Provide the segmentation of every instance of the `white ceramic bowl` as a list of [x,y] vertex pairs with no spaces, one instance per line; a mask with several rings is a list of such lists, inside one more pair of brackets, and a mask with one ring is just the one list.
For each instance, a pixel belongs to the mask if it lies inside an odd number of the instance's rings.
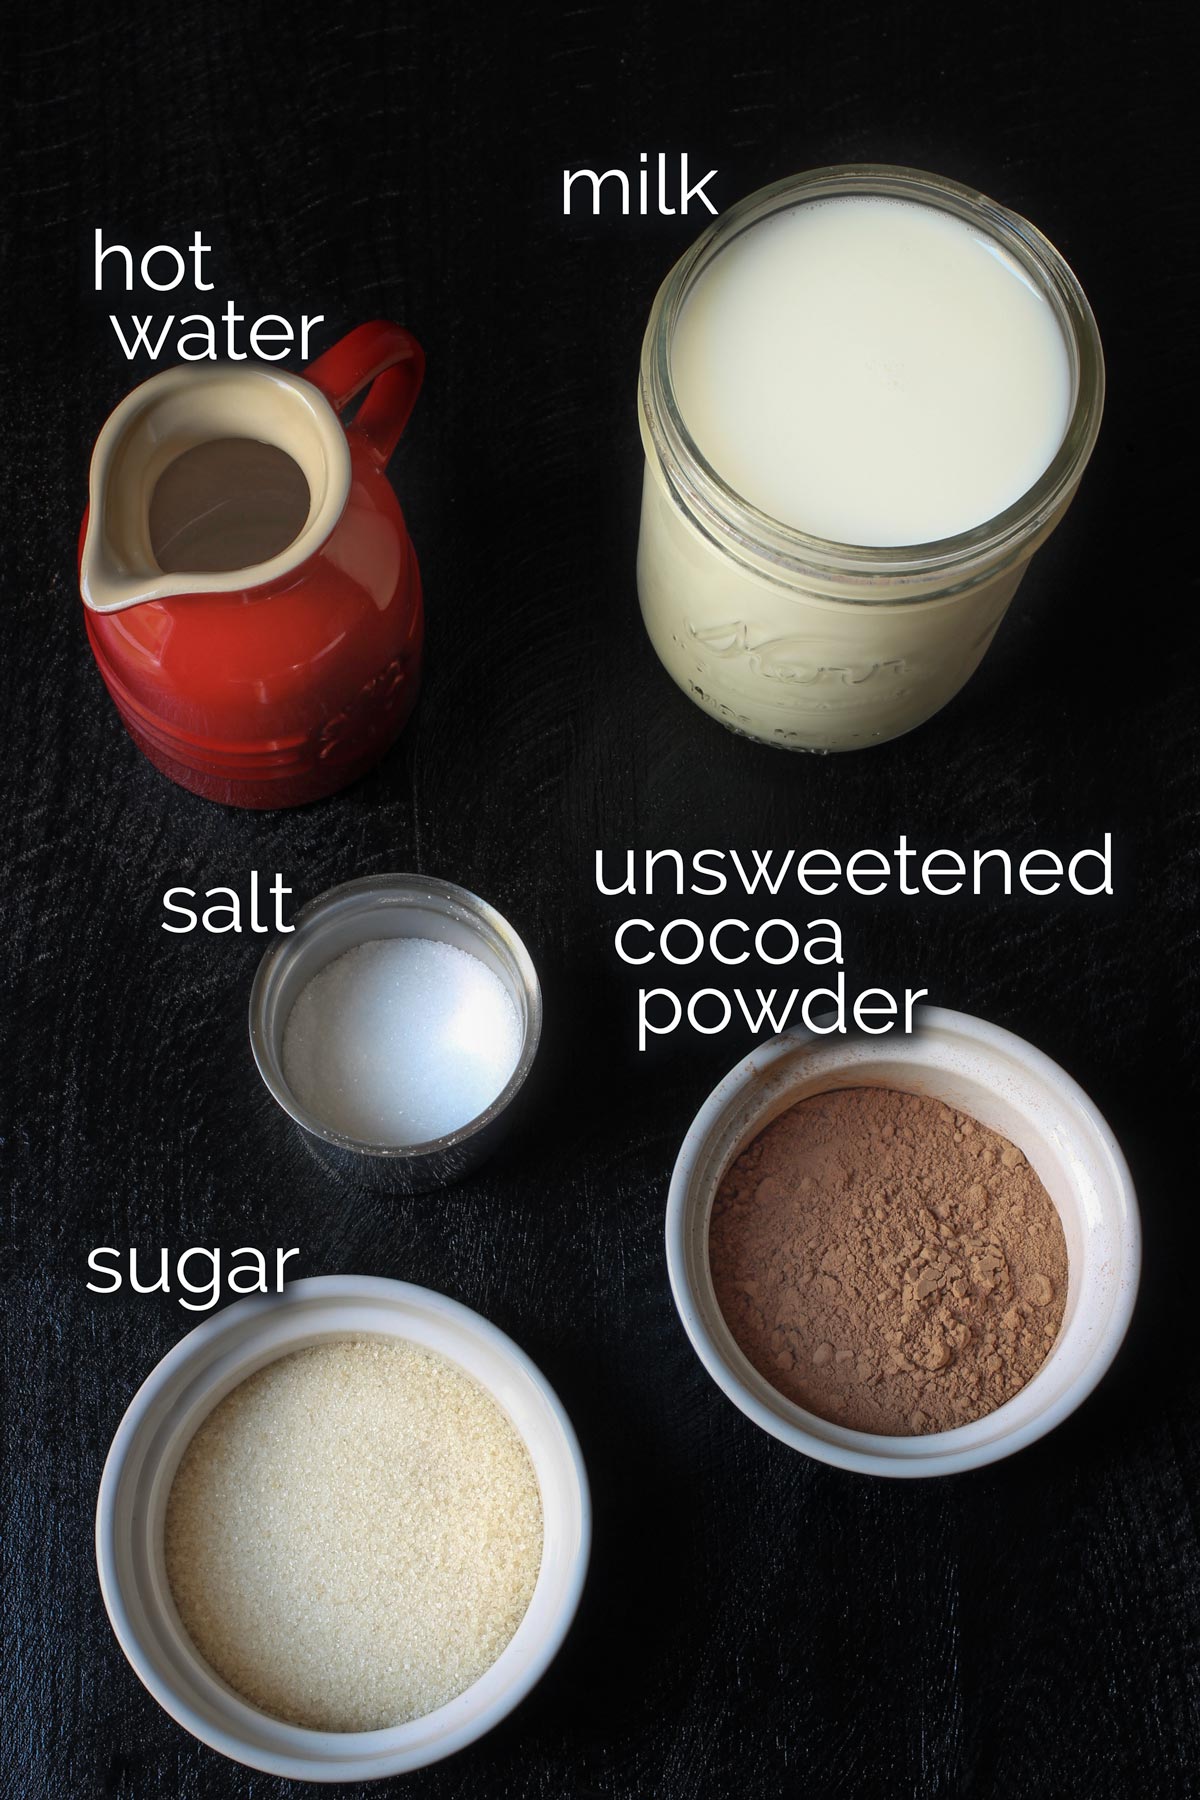
[[[565,1638],[581,1596],[590,1545],[590,1499],[581,1453],[569,1420],[542,1374],[510,1339],[468,1308],[429,1290],[392,1280],[342,1275],[296,1281],[280,1295],[240,1301],[207,1320],[169,1351],[139,1389],[118,1428],[103,1473],[96,1512],[97,1557],[103,1599],[121,1647],[140,1679],[163,1708],[195,1737],[229,1757],[267,1773],[314,1782],[353,1781],[400,1774],[429,1764],[478,1739],[512,1710],[540,1679]],[[323,1339],[363,1335],[397,1336],[439,1353],[476,1379],[502,1407],[528,1448],[540,1487],[544,1525],[543,1559],[530,1606],[514,1636],[490,1670],[454,1700],[425,1717],[394,1728],[362,1733],[327,1733],[301,1728],[270,1717],[247,1704],[207,1666],[186,1636],[169,1590],[163,1556],[163,1525],[169,1490],[184,1449],[203,1419],[233,1387],[270,1361]]]
[[[978,1467],[1010,1454],[1050,1431],[1091,1392],[1116,1355],[1131,1316],[1140,1272],[1140,1222],[1130,1173],[1112,1133],[1091,1101],[1062,1069],[1015,1034],[976,1018],[944,1009],[918,1008],[914,1035],[848,1039],[789,1033],[756,1047],[715,1089],[696,1116],[679,1153],[670,1186],[666,1224],[668,1269],[675,1301],[691,1343],[713,1379],[746,1415],[781,1441],[822,1461],[853,1471],[899,1477],[940,1475]],[[709,1220],[717,1188],[728,1165],[773,1118],[807,1095],[853,1086],[883,1086],[932,1097],[968,1113],[1019,1146],[1042,1181],[1062,1219],[1070,1264],[1063,1326],[1046,1362],[1018,1394],[986,1417],[948,1431],[920,1436],[875,1435],[832,1424],[784,1398],[758,1373],[736,1344],[717,1304],[708,1259]]]

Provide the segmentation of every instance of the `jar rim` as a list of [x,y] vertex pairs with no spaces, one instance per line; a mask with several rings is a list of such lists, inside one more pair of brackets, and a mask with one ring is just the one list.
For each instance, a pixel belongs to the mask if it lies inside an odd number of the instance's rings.
[[[892,582],[937,578],[939,590],[972,583],[1027,554],[1031,540],[1066,507],[1094,447],[1103,409],[1105,381],[1103,355],[1096,321],[1077,276],[1049,240],[1025,218],[975,190],[931,172],[894,165],[863,163],[828,166],[782,179],[753,192],[720,216],[675,263],[656,294],[643,342],[640,387],[642,422],[676,501],[701,531],[735,557],[790,585],[796,577],[890,578]],[[983,229],[1031,275],[1053,307],[1071,362],[1073,394],[1069,420],[1058,450],[1038,479],[1006,509],[965,531],[933,541],[901,546],[871,546],[840,543],[783,522],[754,506],[719,474],[700,448],[683,419],[672,380],[670,346],[684,304],[710,263],[730,242],[771,215],[799,203],[845,195],[907,199],[938,208]]]

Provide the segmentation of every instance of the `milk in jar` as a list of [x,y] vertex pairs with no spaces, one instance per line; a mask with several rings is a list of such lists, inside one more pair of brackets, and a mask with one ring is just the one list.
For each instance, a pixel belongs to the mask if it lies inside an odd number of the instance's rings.
[[1049,244],[1022,219],[949,183],[908,170],[826,170],[762,192],[723,217],[673,271],[655,303],[642,360],[642,426],[647,458],[638,580],[646,628],[670,674],[697,702],[735,730],[793,748],[845,750],[909,730],[953,697],[979,662],[1034,551],[1066,508],[1096,436],[1104,379],[1095,325],[1077,281]]

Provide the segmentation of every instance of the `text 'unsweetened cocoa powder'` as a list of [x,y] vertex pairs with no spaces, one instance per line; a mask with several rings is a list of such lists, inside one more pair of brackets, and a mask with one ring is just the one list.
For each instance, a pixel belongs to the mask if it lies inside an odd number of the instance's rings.
[[717,1299],[735,1340],[755,1368],[785,1397],[834,1423],[876,1433],[910,1435],[944,1430],[986,1415],[1021,1390],[1045,1360],[1061,1326],[1067,1289],[1067,1253],[1060,1219],[1044,1187],[1018,1148],[969,1117],[933,1099],[882,1088],[849,1088],[805,1098],[773,1121],[732,1164],[719,1187],[710,1227],[710,1259]]

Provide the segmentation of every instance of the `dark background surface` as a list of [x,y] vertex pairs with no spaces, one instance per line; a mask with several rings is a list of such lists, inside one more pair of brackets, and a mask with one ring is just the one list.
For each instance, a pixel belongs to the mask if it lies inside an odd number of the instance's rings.
[[[595,1547],[589,1588],[568,1645],[534,1696],[484,1742],[394,1789],[438,1797],[1121,1796],[1195,1793],[1200,1717],[1195,1174],[1196,740],[1181,351],[1195,333],[1189,65],[1181,7],[798,8],[749,2],[677,18],[645,8],[295,7],[267,27],[255,6],[160,13],[54,5],[25,8],[6,62],[19,85],[10,116],[4,638],[7,793],[5,1148],[10,1201],[8,1793],[30,1796],[279,1796],[300,1790],[227,1764],[177,1729],[140,1687],[111,1636],[95,1581],[90,1529],[102,1457],[135,1386],[192,1321],[173,1300],[88,1295],[91,1246],[301,1245],[303,1270],[401,1276],[459,1297],[513,1334],[547,1372],[577,1424],[594,1485]],[[1114,901],[900,902],[844,909],[852,986],[878,975],[1017,1029],[1066,1066],[1110,1117],[1139,1183],[1147,1241],[1144,1287],[1127,1348],[1097,1394],[1049,1439],[985,1473],[905,1486],[854,1478],[802,1459],[751,1427],[701,1372],[670,1304],[661,1237],[667,1176],[692,1112],[745,1043],[682,1037],[641,1060],[633,1048],[634,979],[611,950],[622,907],[593,890],[594,849],[894,845],[1077,847],[1114,832],[1119,874]],[[671,687],[642,635],[633,575],[640,462],[634,403],[639,338],[656,284],[704,220],[563,220],[560,172],[687,149],[721,206],[780,174],[839,159],[912,162],[978,186],[1035,220],[1073,262],[1098,314],[1111,373],[1107,419],[1079,501],[1028,579],[981,673],[942,715],[910,738],[848,759],[796,759],[728,737]],[[218,306],[327,314],[316,349],[365,317],[398,317],[427,347],[429,381],[392,470],[423,563],[429,626],[425,696],[403,740],[373,775],[339,798],[289,816],[229,812],[170,786],[137,754],[110,706],[86,647],[72,559],[93,436],[133,380],[90,283],[93,227],[135,246],[205,233]],[[244,884],[248,869],[283,872],[298,901],[369,870],[418,869],[469,885],[509,915],[530,945],[546,991],[547,1031],[525,1127],[491,1166],[457,1190],[388,1203],[327,1178],[256,1080],[244,1010],[261,939],[172,939],[159,928],[167,885]]]

